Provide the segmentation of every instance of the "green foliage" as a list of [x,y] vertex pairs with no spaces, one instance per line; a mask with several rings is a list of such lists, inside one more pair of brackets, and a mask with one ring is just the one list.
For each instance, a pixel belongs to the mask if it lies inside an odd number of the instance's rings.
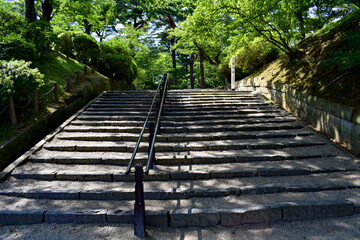
[[17,99],[25,99],[32,95],[33,90],[38,89],[44,84],[43,78],[44,76],[37,69],[33,69],[29,67],[32,62],[27,62],[23,60],[18,60],[6,61],[2,60],[0,63],[0,103],[6,103],[10,97]]
[[[236,79],[241,79],[252,74],[266,64],[270,62],[276,58],[279,54],[279,50],[274,46],[264,41],[259,38],[257,38],[245,46],[241,48],[234,54],[235,58]],[[231,56],[229,56],[221,63],[219,70],[219,74],[224,76],[229,79],[231,74]]]
[[330,52],[330,58],[326,59],[323,63],[323,67],[336,67],[340,72],[344,72],[349,69],[353,68],[360,67],[360,30],[358,29],[353,31],[347,32],[342,36],[342,45],[343,47],[338,50]]
[[31,61],[39,58],[39,55],[33,43],[28,41],[22,37],[22,36],[15,33],[8,35],[1,40],[0,45],[1,46],[0,53],[0,59],[5,60],[17,59],[19,60],[23,59],[24,60]]
[[169,72],[172,68],[172,61],[171,56],[169,52],[163,52],[161,48],[155,48],[148,52],[139,52],[135,58],[137,63],[138,69],[138,75],[134,83],[136,89],[153,89],[157,87],[156,83],[161,77],[165,73]]
[[75,58],[75,55],[73,53],[73,47],[74,49],[73,43],[73,39],[78,33],[79,32],[70,31],[66,31],[68,32],[64,32],[58,35],[58,40],[56,41],[55,48],[56,50],[61,52],[65,54],[68,58],[69,57]]
[[90,64],[94,67],[98,61],[98,60],[100,53],[100,49],[98,43],[90,35],[82,33],[77,34],[73,39],[73,44],[74,54],[78,60],[84,63],[89,65]]
[[130,85],[137,75],[137,65],[133,59],[130,55],[130,51],[122,40],[118,38],[114,38],[114,39],[107,41],[101,43],[101,57],[98,70],[102,73],[109,77]]
[[13,7],[9,2],[2,0],[0,0],[0,41],[2,41],[2,39],[8,35],[13,33],[20,34],[25,25],[25,22],[22,15],[19,12],[13,11]]
[[28,41],[33,43],[37,52],[40,54],[44,53],[45,49],[50,49],[51,45],[55,42],[57,37],[55,33],[53,31],[52,25],[44,20],[37,20],[27,25],[26,30],[25,28],[24,38]]

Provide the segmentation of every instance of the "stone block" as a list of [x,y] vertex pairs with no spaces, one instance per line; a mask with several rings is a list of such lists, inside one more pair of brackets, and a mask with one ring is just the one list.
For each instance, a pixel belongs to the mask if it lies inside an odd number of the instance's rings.
[[56,175],[56,179],[59,180],[67,180],[86,181],[95,181],[93,180],[100,181],[112,181],[112,174],[106,171],[90,172],[84,172],[82,173],[73,171],[63,170],[59,170],[57,174]]
[[174,171],[176,172],[171,172],[170,175],[171,180],[181,180],[198,179],[205,179],[210,177],[210,173],[206,171]]
[[7,225],[28,224],[33,224],[42,223],[44,220],[44,215],[46,211],[44,210],[25,210],[21,211],[9,210],[0,210],[0,224],[3,225]]
[[164,227],[168,227],[169,225],[169,220],[168,211],[164,210],[159,210],[155,211],[153,210],[151,211],[145,211],[145,221],[146,225],[151,226]]
[[266,177],[273,176],[285,176],[300,175],[304,175],[312,173],[310,169],[296,169],[278,168],[259,168],[258,171],[258,175],[261,176],[268,176]]
[[46,212],[45,217],[45,222],[50,223],[61,223],[59,224],[68,223],[76,223],[80,224],[84,223],[88,224],[89,223],[106,223],[106,218],[107,210],[69,210],[65,211],[57,210],[50,210]]
[[244,186],[240,187],[241,191],[242,194],[247,195],[265,194],[276,193],[280,193],[285,191],[285,187],[281,184],[267,184],[265,185],[254,185]]
[[360,214],[360,204],[355,204],[354,209],[354,213],[356,214]]
[[48,191],[34,190],[30,189],[22,192],[22,196],[27,198],[42,199],[47,199],[66,200],[75,200],[79,199],[79,194],[80,190],[57,190],[55,189]]
[[82,190],[80,193],[80,199],[85,200],[114,200],[113,197],[113,192],[115,191],[109,190]]
[[330,201],[328,202],[310,202],[292,203],[288,203],[283,206],[283,220],[298,220],[319,218],[334,217],[348,216],[354,214],[354,204],[346,201]]
[[107,219],[108,223],[127,223],[127,224],[135,222],[134,221],[134,211],[132,210],[109,210],[107,213]]
[[241,193],[240,189],[238,188],[227,188],[223,189],[215,188],[200,188],[202,189],[197,189],[193,190],[194,194],[193,193],[194,197],[219,197],[233,195],[240,195]]
[[162,200],[169,199],[169,197],[173,192],[174,191],[172,188],[160,189],[151,189],[145,188],[144,194],[144,198],[146,199],[153,200]]
[[251,207],[247,207],[232,209],[227,209],[219,210],[221,213],[221,225],[226,226],[233,226],[243,224],[265,223],[269,223],[281,220],[282,216],[282,210],[280,206],[255,206]]
[[204,209],[193,208],[189,209],[178,209],[170,211],[170,225],[176,227],[187,227],[185,226],[202,227],[214,226],[220,223],[220,214],[217,210],[213,209]]
[[256,174],[256,170],[254,170],[248,169],[250,170],[244,169],[236,169],[232,170],[219,170],[211,171],[211,177],[214,178],[226,178],[243,177],[254,177]]

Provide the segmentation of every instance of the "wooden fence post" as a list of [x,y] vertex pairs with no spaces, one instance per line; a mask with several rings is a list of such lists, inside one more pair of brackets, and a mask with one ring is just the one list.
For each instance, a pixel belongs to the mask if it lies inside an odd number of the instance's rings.
[[9,101],[10,117],[12,126],[15,127],[17,126],[17,122],[14,103],[12,96]]

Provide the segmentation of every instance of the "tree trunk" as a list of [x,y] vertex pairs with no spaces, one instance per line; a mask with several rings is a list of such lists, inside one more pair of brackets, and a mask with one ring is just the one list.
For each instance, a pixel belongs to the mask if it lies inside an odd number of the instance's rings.
[[52,5],[49,0],[44,0],[44,2],[42,4],[43,17],[47,22],[51,22],[49,21],[53,18],[51,16],[53,9]]
[[201,88],[204,89],[205,89],[205,79],[204,70],[204,66],[203,64],[204,60],[202,54],[200,54],[200,67],[201,83]]
[[85,19],[83,20],[85,28],[85,33],[89,35],[91,34],[91,25],[87,19]]
[[34,0],[26,0],[25,3],[25,19],[30,23],[35,21],[36,19],[36,15],[35,11]]
[[194,54],[191,54],[190,59],[190,79],[191,89],[194,89]]
[[[171,49],[172,55],[172,60],[173,70],[177,69],[176,68],[176,52],[174,48],[172,51]],[[174,72],[172,75],[172,83],[173,85],[177,85],[177,80]],[[172,48],[175,43],[175,38],[171,38],[171,46]]]

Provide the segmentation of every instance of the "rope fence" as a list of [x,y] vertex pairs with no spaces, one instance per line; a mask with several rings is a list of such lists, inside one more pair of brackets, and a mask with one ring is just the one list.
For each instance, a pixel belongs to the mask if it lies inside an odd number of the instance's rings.
[[27,107],[27,105],[28,107],[31,102],[32,102],[34,95],[34,93],[31,98],[27,104],[23,106],[18,106],[18,105],[14,103],[14,106],[19,109],[23,109]]
[[[9,109],[11,122],[13,127],[16,127],[17,125],[16,113],[15,108],[19,109],[23,109],[27,108],[33,101],[34,107],[34,112],[37,113],[39,112],[39,94],[38,90],[34,90],[34,92],[30,99],[28,103],[27,102],[24,106],[20,106],[14,103],[14,99],[10,97],[9,102],[11,102],[0,111],[0,115],[1,115],[8,109]],[[41,96],[47,96],[51,93],[54,92],[55,103],[59,101],[58,88],[58,84],[57,82],[53,82],[53,86],[50,90],[45,93],[41,94]],[[71,87],[71,83],[76,82],[79,74],[75,74],[75,76],[73,80],[67,80],[65,85],[61,87],[61,88],[65,90],[66,88]]]
[[55,88],[55,86],[54,86],[46,93],[42,94],[42,96],[46,96],[50,94]]

